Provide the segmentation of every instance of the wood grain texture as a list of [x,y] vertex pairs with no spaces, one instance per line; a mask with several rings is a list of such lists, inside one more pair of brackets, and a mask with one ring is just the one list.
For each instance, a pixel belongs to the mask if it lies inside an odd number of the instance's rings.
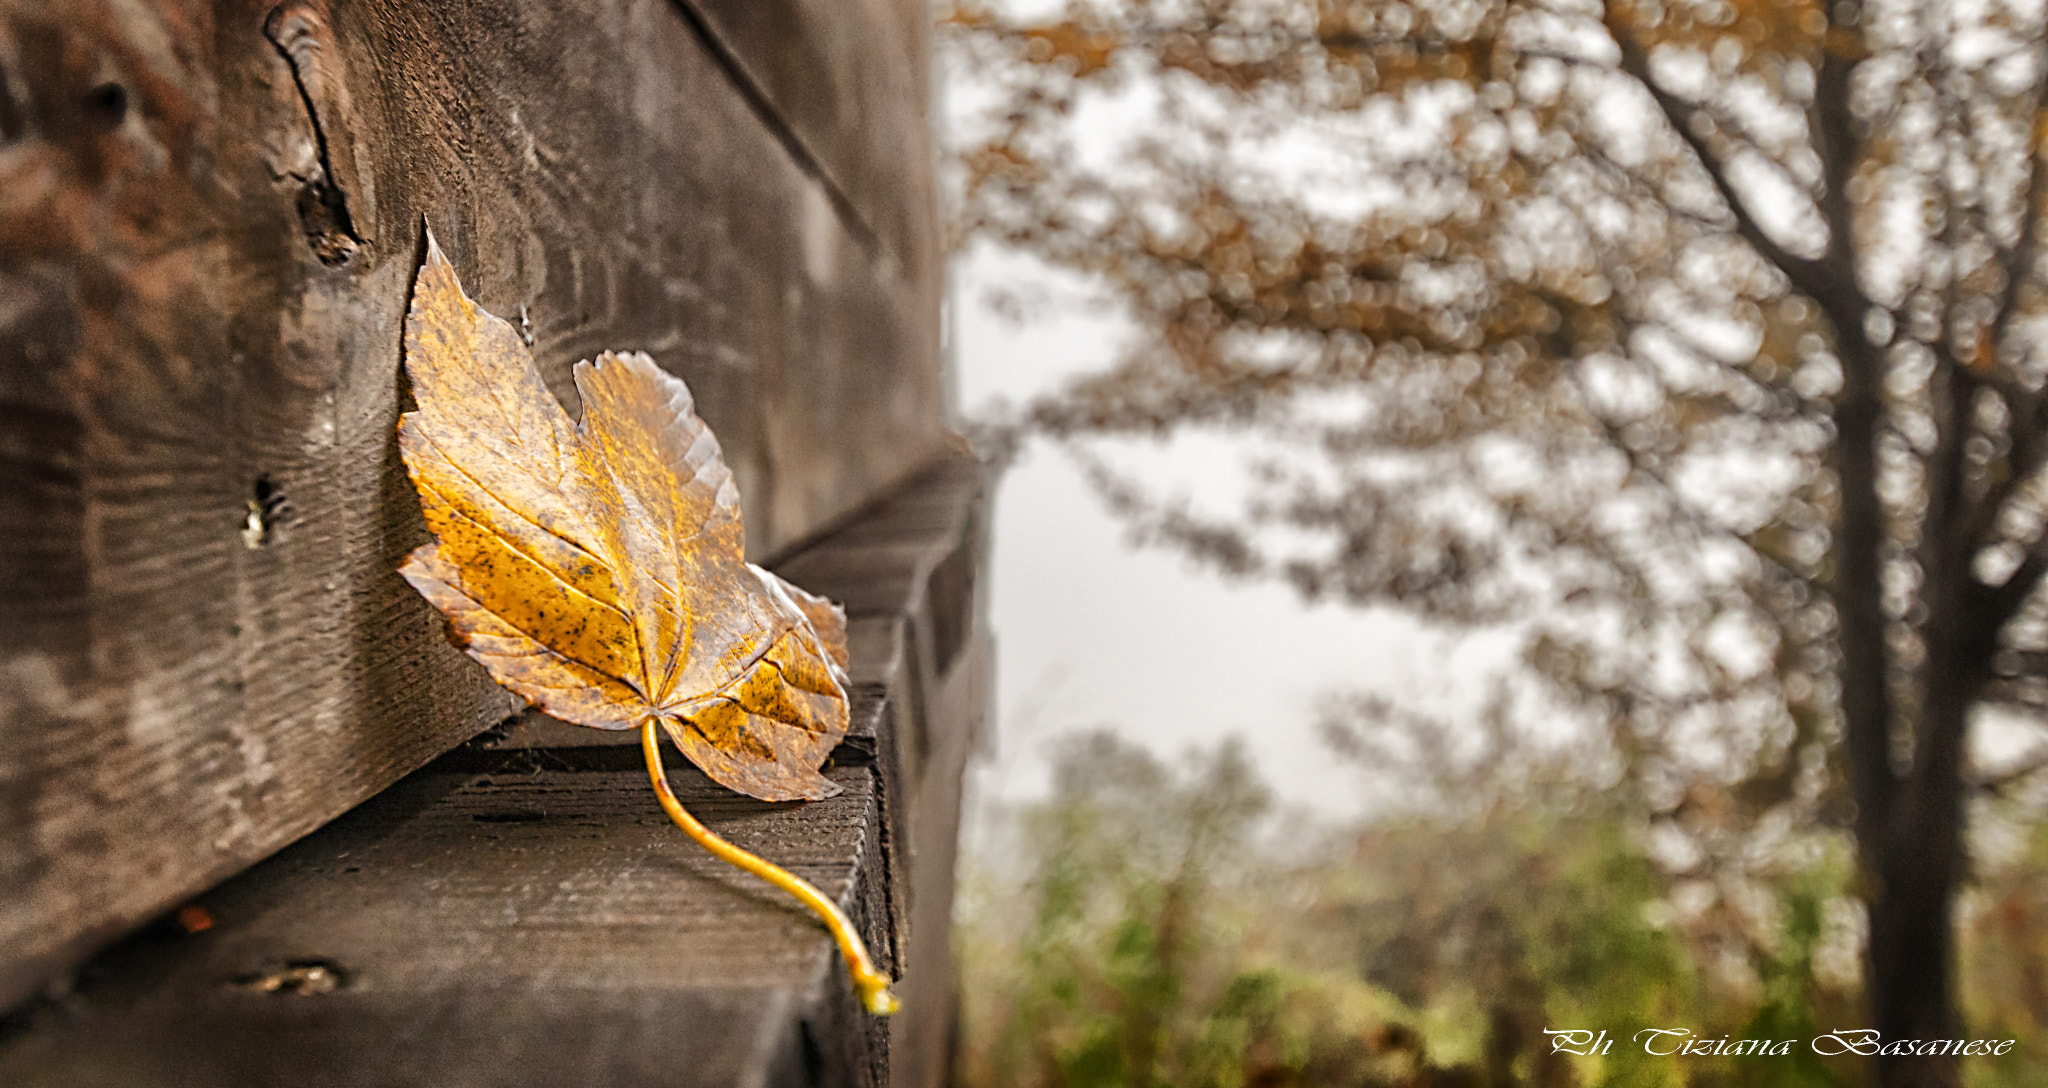
[[[216,926],[201,934],[133,941],[93,962],[66,1009],[43,1009],[34,1027],[0,1050],[0,1081],[16,1087],[421,1084],[426,1086],[865,1084],[883,1056],[859,1020],[828,937],[795,903],[688,844],[655,806],[643,772],[504,769],[493,773],[443,771],[438,764],[200,900]],[[891,952],[862,859],[878,847],[873,770],[841,767],[832,776],[847,792],[823,803],[776,806],[738,796],[679,765],[673,779],[681,800],[722,836],[790,868],[833,896],[872,934],[885,967]],[[328,980],[301,992],[265,983],[317,963]]]
[[[876,1085],[933,1088],[943,1083],[951,1029],[950,898],[961,772],[986,700],[979,593],[948,583],[949,556],[978,555],[984,503],[979,467],[952,456],[783,559],[784,570],[803,560],[822,592],[843,593],[868,571],[833,559],[885,539],[913,560],[895,609],[853,621],[848,642],[855,685],[854,729],[827,772],[847,792],[816,804],[774,805],[732,794],[669,759],[683,803],[722,835],[801,874],[849,908],[883,967],[900,975],[906,1010],[885,1024],[862,1015],[825,930],[779,893],[696,850],[667,823],[649,790],[634,737],[566,725],[531,712],[462,746],[319,832],[199,899],[214,925],[200,934],[164,924],[89,961],[66,997],[34,1004],[0,1029],[0,1084],[158,1088],[251,1083],[517,1088],[544,1085]],[[932,653],[934,616],[948,611],[971,636],[943,669]],[[317,965],[319,992],[297,994],[286,980]]]
[[[605,348],[642,349],[691,383],[743,486],[752,554],[764,555],[812,533],[928,458],[941,442],[932,286],[869,247],[739,89],[697,29],[668,0],[251,3],[0,0],[0,474],[0,854],[0,1007],[31,994],[92,948],[297,838],[514,708],[442,638],[439,623],[392,571],[425,533],[396,456],[400,325],[425,217],[485,306],[527,325],[551,389],[576,410],[568,366]],[[895,162],[910,186],[929,184],[920,158]]]
[[904,171],[902,163],[929,161],[933,152],[925,110],[930,100],[930,8],[918,0],[785,0],[776,4],[743,0],[677,0],[724,56],[740,82],[755,89],[769,112],[822,175],[847,214],[858,221],[888,265],[908,281],[925,286],[936,307],[938,278],[936,195],[928,173]]

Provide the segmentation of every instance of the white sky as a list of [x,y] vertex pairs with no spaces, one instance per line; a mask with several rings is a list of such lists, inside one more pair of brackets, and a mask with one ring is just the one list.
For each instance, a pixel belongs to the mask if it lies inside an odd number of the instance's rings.
[[[975,774],[981,796],[1014,800],[1043,794],[1055,737],[1104,726],[1171,759],[1193,745],[1209,746],[1234,733],[1244,737],[1270,783],[1283,799],[1330,815],[1355,814],[1365,803],[1359,778],[1315,734],[1317,699],[1337,691],[1372,691],[1416,707],[1471,708],[1512,651],[1505,636],[1473,640],[1438,634],[1393,611],[1305,605],[1292,590],[1273,582],[1229,582],[1167,549],[1135,549],[1065,453],[1042,441],[1028,448],[999,485],[988,578],[997,667],[993,752]],[[1131,330],[1112,313],[1088,307],[1082,288],[1017,257],[981,249],[956,257],[953,311],[959,406],[968,419],[1004,403],[1020,404],[1112,359]],[[1118,466],[1155,485],[1174,486],[1212,461],[1219,475],[1236,465],[1236,455],[1223,443],[1176,444],[1171,479],[1157,472],[1159,458],[1117,459]],[[990,289],[1019,289],[1034,302],[1032,319],[1018,325],[998,315],[988,303]]]

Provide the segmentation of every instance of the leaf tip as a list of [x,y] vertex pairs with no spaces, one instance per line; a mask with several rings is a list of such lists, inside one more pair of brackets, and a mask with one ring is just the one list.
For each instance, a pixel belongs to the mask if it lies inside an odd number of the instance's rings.
[[449,330],[456,331],[458,340],[475,320],[476,308],[462,287],[451,262],[423,217],[426,251],[414,276],[404,324],[405,349],[404,366],[415,384],[415,397],[423,386],[431,386],[432,382],[421,377],[421,367],[429,365],[434,352],[449,353],[449,348],[436,342],[446,339]]
[[[422,223],[425,236],[426,250],[418,275],[419,280],[425,280],[431,271],[436,277],[446,276],[452,283],[454,279],[452,265],[439,245],[432,228],[422,216]],[[415,294],[417,298],[418,291],[416,287]]]

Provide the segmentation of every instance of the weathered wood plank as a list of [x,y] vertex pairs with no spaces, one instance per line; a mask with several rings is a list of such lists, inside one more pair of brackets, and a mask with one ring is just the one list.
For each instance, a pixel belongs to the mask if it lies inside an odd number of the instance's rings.
[[[47,1006],[0,1054],[0,1081],[15,1087],[431,1084],[440,1088],[607,1084],[627,1085],[856,1084],[870,1081],[871,1045],[830,943],[813,919],[775,891],[701,852],[668,824],[640,771],[507,770],[491,773],[441,771],[435,766],[198,901],[216,923],[207,932],[131,942],[94,962],[66,1006]],[[781,807],[740,797],[680,765],[671,771],[680,799],[720,834],[809,878],[869,928],[886,969],[891,951],[862,859],[879,848],[873,770],[841,767],[831,775],[847,792],[823,803]]]
[[915,558],[894,611],[854,622],[849,637],[856,727],[828,772],[847,792],[817,805],[772,805],[737,796],[670,760],[682,800],[723,835],[804,875],[850,908],[883,966],[898,973],[906,1011],[887,1026],[862,1016],[825,932],[777,892],[700,853],[669,826],[649,790],[634,737],[568,725],[532,713],[482,736],[199,901],[214,926],[194,935],[167,924],[88,963],[68,997],[34,1005],[0,1036],[0,1082],[12,1086],[120,1084],[124,1088],[242,1083],[491,1085],[890,1084],[931,1088],[942,1083],[950,1029],[949,907],[960,772],[981,714],[984,637],[974,637],[944,669],[935,667],[934,616],[956,609],[955,624],[979,633],[979,596],[946,583],[950,557],[978,550],[982,497],[977,465],[953,457],[801,549],[820,592],[845,595],[863,570],[833,566],[841,542],[886,539]]
[[892,268],[937,306],[940,274],[934,190],[926,174],[905,175],[902,161],[929,161],[932,149],[926,115],[930,100],[930,6],[917,0],[789,0],[774,5],[741,0],[675,0],[695,16],[745,84],[755,88],[778,124],[783,125],[890,259]]
[[[603,348],[644,349],[691,383],[741,479],[753,551],[762,555],[811,532],[930,455],[941,436],[929,301],[848,232],[822,183],[796,163],[667,0],[297,3],[173,0],[150,4],[0,2],[0,347],[0,471],[21,482],[0,494],[0,1006],[15,1002],[97,944],[303,834],[510,710],[510,701],[442,640],[438,622],[392,572],[424,534],[392,440],[401,403],[400,323],[425,217],[484,306],[526,320],[551,388],[569,399],[568,365]],[[897,164],[920,185],[924,162]]]

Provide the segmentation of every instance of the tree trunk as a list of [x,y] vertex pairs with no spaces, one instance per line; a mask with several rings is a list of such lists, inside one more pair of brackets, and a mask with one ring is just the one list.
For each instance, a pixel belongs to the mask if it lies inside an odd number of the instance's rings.
[[[1824,297],[1844,362],[1845,388],[1835,407],[1835,467],[1843,508],[1835,542],[1836,570],[1831,591],[1839,625],[1844,745],[1856,813],[1854,827],[1870,922],[1865,1000],[1882,1039],[1942,1037],[1952,1024],[1949,905],[1958,867],[1960,816],[1953,791],[1947,796],[1946,817],[1930,823],[1919,817],[1940,808],[1938,790],[1928,790],[1929,762],[1917,757],[1911,779],[1902,778],[1893,765],[1894,702],[1882,596],[1882,546],[1887,533],[1878,491],[1875,440],[1882,409],[1879,389],[1882,361],[1852,323],[1861,311],[1854,298]],[[1957,610],[1929,600],[1940,617],[1925,630],[1928,643],[1920,737],[1961,730],[1969,686],[1952,666],[1959,648],[1951,637]],[[1874,1060],[1875,1082],[1883,1088],[1946,1088],[1954,1083],[1954,1062],[1879,1057]]]
[[[1953,949],[1951,908],[1960,858],[1959,813],[1954,813],[1941,828],[1906,827],[1886,847],[1879,876],[1869,902],[1869,998],[1874,1024],[1883,1042],[1954,1038],[1956,1026],[1951,1000]],[[1880,1088],[1950,1088],[1960,1082],[1953,1057],[1880,1055],[1874,1060]]]
[[[1869,902],[1869,1003],[1882,1043],[1909,1040],[1931,1041],[1956,1038],[1960,1030],[1953,1003],[1954,961],[1953,900],[1964,871],[1962,762],[1968,714],[1989,648],[1970,638],[1964,646],[1948,632],[1932,629],[1912,771],[1903,781],[1882,839],[1866,846],[1866,872],[1872,878]],[[1873,1063],[1879,1088],[1954,1088],[1961,1080],[1954,1055],[1878,1055]]]

